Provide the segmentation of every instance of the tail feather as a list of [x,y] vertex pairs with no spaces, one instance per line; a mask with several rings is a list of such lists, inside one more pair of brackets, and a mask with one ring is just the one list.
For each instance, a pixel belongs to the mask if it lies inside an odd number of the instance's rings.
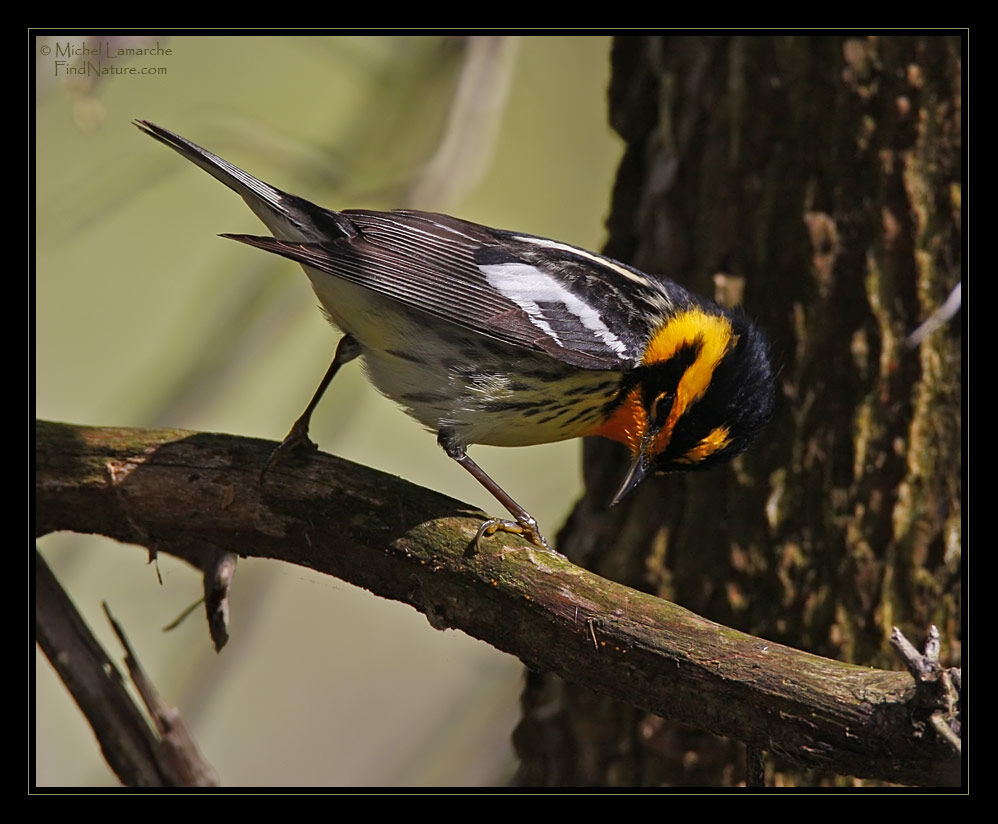
[[339,235],[347,238],[359,236],[360,232],[354,223],[340,213],[324,209],[308,201],[275,188],[200,146],[171,131],[146,120],[135,120],[134,125],[145,133],[173,149],[237,193],[278,239],[297,241],[318,241]]

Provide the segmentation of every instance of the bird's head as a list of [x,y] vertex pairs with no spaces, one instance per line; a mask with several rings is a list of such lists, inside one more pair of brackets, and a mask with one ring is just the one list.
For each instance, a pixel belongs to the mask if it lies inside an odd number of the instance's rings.
[[602,425],[593,433],[625,443],[634,458],[613,503],[617,503],[650,474],[710,468],[746,450],[771,416],[774,402],[774,383],[765,336],[742,313],[696,306],[681,310],[661,324],[650,337],[641,362],[626,375]]

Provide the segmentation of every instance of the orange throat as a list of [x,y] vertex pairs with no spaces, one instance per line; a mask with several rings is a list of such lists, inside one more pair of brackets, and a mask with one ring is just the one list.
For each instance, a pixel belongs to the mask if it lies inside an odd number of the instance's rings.
[[640,387],[635,387],[629,392],[620,405],[616,407],[612,415],[587,434],[603,437],[620,442],[626,445],[634,456],[638,455],[643,437],[647,429],[647,415],[641,402]]

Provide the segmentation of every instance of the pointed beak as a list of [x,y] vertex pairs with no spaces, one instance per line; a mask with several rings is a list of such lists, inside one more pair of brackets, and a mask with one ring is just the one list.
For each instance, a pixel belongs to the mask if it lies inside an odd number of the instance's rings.
[[644,443],[630,466],[621,486],[614,497],[611,502],[611,506],[615,506],[635,488],[638,486],[648,473],[649,465],[646,459],[645,454]]

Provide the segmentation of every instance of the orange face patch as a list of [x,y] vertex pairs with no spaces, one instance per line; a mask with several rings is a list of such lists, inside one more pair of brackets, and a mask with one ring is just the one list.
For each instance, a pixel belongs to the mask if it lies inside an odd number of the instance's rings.
[[718,427],[713,430],[694,447],[675,460],[679,463],[694,465],[727,446],[731,443],[730,433],[727,427]]
[[[694,307],[671,318],[654,333],[645,351],[641,365],[649,366],[670,361],[682,348],[696,348],[696,357],[680,378],[676,387],[670,413],[647,449],[649,456],[660,454],[669,446],[674,427],[682,415],[706,393],[718,365],[736,341],[729,321],[724,315],[710,314]],[[592,433],[625,443],[636,456],[649,429],[649,415],[642,402],[642,388],[638,386],[631,389],[612,415]],[[693,464],[726,446],[729,441],[729,432],[722,427],[714,430],[680,460]]]
[[639,386],[631,389],[620,405],[616,407],[612,415],[589,434],[603,437],[623,443],[629,448],[632,454],[636,456],[640,448],[641,441],[648,425],[647,414],[641,402],[641,390]]

